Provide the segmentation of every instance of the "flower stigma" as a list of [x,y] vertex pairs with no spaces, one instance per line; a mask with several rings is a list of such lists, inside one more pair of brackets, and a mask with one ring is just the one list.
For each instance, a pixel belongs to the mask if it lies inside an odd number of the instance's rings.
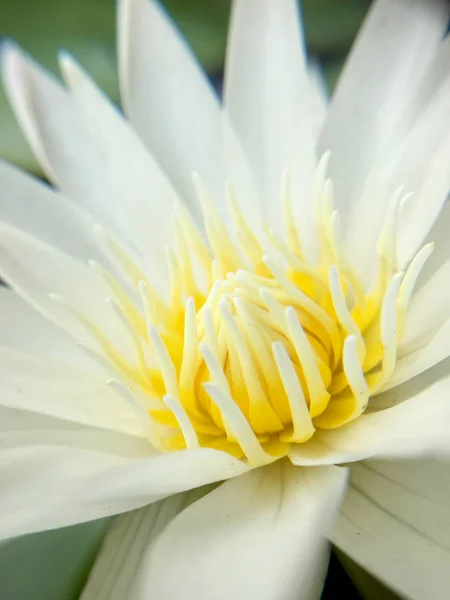
[[326,179],[327,153],[317,166],[315,200],[319,257],[314,266],[304,259],[299,235],[293,221],[288,171],[284,176],[282,189],[286,234],[284,238],[270,228],[266,232],[268,250],[264,250],[229,189],[228,202],[235,231],[232,237],[208,197],[199,176],[193,177],[203,212],[207,243],[203,240],[184,209],[177,205],[175,217],[175,248],[167,249],[167,262],[170,275],[170,296],[165,299],[157,292],[126,249],[111,234],[99,227],[95,228],[103,244],[137,291],[137,302],[108,270],[96,263],[89,264],[111,287],[109,302],[132,337],[136,355],[135,363],[129,361],[98,327],[61,297],[52,297],[64,303],[94,336],[104,358],[117,374],[108,382],[132,403],[146,423],[149,441],[159,452],[205,447],[221,450],[258,467],[287,455],[291,445],[307,442],[318,429],[338,428],[359,417],[366,410],[371,396],[380,391],[395,370],[398,344],[404,329],[405,316],[416,279],[434,246],[428,243],[417,254],[405,271],[397,271],[396,248],[397,222],[404,196],[401,188],[394,194],[377,244],[378,266],[374,285],[368,291],[345,255],[338,212],[334,209],[332,181]]

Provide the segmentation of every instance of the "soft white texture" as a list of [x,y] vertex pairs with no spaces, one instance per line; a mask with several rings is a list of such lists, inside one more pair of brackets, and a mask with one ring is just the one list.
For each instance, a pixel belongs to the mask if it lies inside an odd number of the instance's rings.
[[[65,194],[85,207],[105,226],[120,233],[126,241],[136,245],[144,256],[154,256],[153,279],[162,288],[167,278],[164,267],[164,246],[170,231],[170,219],[175,193],[161,170],[154,162],[139,139],[111,104],[65,54],[61,61],[70,83],[77,82],[74,98],[41,68],[12,46],[4,50],[4,75],[7,89],[18,118],[44,169],[48,163],[47,174]],[[21,94],[27,88],[27,95]]]
[[102,254],[92,238],[92,229],[93,221],[89,214],[77,204],[66,198],[46,184],[36,178],[29,175],[13,165],[0,161],[0,179],[2,183],[2,199],[0,205],[0,220],[19,228],[30,234],[83,261],[94,260],[101,260]]
[[158,3],[145,0],[122,0],[120,4],[118,37],[120,77],[123,103],[131,122],[152,153],[168,174],[177,190],[194,213],[197,209],[191,172],[198,171],[217,199],[223,200],[225,175],[223,169],[220,105],[216,95],[193,55],[188,51],[179,33],[172,25]]
[[210,491],[210,485],[201,488],[174,495],[150,506],[127,513],[116,518],[109,530],[82,594],[80,600],[121,600],[125,598],[132,600],[138,600],[142,596],[136,588],[137,577],[149,546],[172,520],[189,505],[201,498]]
[[420,460],[400,462],[370,461],[351,466],[351,485],[341,511],[341,516],[332,535],[333,542],[358,563],[394,589],[403,597],[413,600],[441,600],[446,597],[450,582],[450,575],[448,567],[450,555],[449,531],[450,515],[450,472],[448,462],[424,459]]
[[[320,598],[329,549],[322,534],[328,532],[345,487],[347,470],[338,468],[296,469],[284,461],[258,470],[225,483],[196,501],[188,494],[169,499],[156,506],[136,512],[134,517],[122,517],[107,539],[95,569],[82,597],[87,600],[92,598],[118,600],[126,593],[131,600],[158,597],[174,600],[178,598],[224,599],[234,596],[252,598],[290,600],[298,597],[308,600]],[[129,550],[123,562],[115,560],[117,549],[112,536],[128,540]],[[143,556],[144,535],[151,546]],[[137,571],[139,575],[135,586],[129,585]]]
[[261,199],[261,209],[264,219],[274,227],[278,227],[281,220],[281,209],[280,194],[283,169],[290,169],[293,193],[298,200],[294,205],[295,217],[307,255],[314,255],[312,192],[315,157],[312,126],[310,117],[311,99],[298,12],[292,0],[281,0],[275,4],[272,0],[237,0],[233,5],[227,53],[224,99],[225,107],[240,138],[254,172]]
[[133,406],[106,385],[104,374],[94,374],[55,359],[32,357],[19,353],[15,353],[9,348],[0,347],[0,406],[30,411],[80,424],[124,433],[142,438],[147,438],[146,424]]
[[[368,17],[362,28],[341,76],[331,102],[328,117],[324,126],[319,146],[321,151],[331,150],[330,175],[335,184],[338,207],[349,227],[349,245],[352,256],[363,272],[367,271],[391,193],[400,183],[409,186],[409,180],[393,181],[394,189],[386,187],[383,170],[390,165],[405,137],[412,129],[422,106],[417,100],[416,92],[420,89],[421,80],[437,54],[447,26],[449,7],[444,0],[417,1],[401,0],[380,0],[373,4]],[[371,198],[362,193],[369,175],[374,166],[378,171],[377,190],[370,186]],[[370,201],[374,196],[378,200],[374,203]],[[414,170],[409,174],[414,178]]]
[[1,346],[9,350],[13,349],[29,355],[52,360],[64,358],[71,366],[80,366],[104,375],[104,370],[100,369],[98,364],[92,361],[77,347],[72,338],[61,329],[40,314],[13,292],[4,287],[0,287],[0,318]]
[[[262,240],[261,215],[275,228],[279,225],[282,170],[290,168],[297,221],[308,254],[313,254],[313,170],[317,157],[313,141],[319,128],[310,120],[311,92],[295,0],[238,0],[234,1],[226,74],[224,111],[191,54],[158,5],[150,0],[122,0],[119,12],[119,57],[124,107],[132,123],[128,124],[72,59],[63,53],[60,62],[68,90],[13,46],[3,49],[3,73],[7,90],[22,126],[48,177],[62,192],[57,192],[1,163],[0,272],[15,292],[0,291],[0,353],[3,358],[0,409],[0,537],[4,538],[138,509],[174,494],[239,475],[196,502],[206,491],[178,496],[119,519],[108,539],[83,599],[123,597],[131,574],[141,567],[141,594],[176,598],[196,576],[195,598],[204,590],[251,597],[317,597],[322,585],[326,555],[324,535],[342,494],[344,471],[327,465],[373,458],[371,463],[352,464],[352,487],[332,539],[385,582],[415,599],[440,597],[447,592],[448,504],[447,468],[422,456],[447,457],[450,449],[447,357],[450,353],[448,339],[448,208],[435,224],[449,189],[448,151],[449,41],[442,42],[450,7],[444,0],[376,0],[345,69],[328,113],[322,103],[319,152],[331,150],[330,174],[334,181],[347,249],[368,278],[375,244],[392,193],[400,183],[416,195],[400,210],[400,262],[407,261],[426,237],[436,235],[437,248],[417,286],[401,347],[397,372],[362,417],[338,430],[318,432],[311,441],[290,451],[291,461],[250,472],[245,464],[221,452],[202,450],[159,455],[147,444],[145,423],[124,398],[105,385],[104,367],[83,356],[71,338],[96,343],[65,306],[49,300],[48,293],[60,294],[94,320],[128,356],[133,351],[128,334],[105,302],[109,286],[84,264],[90,258],[109,265],[92,232],[96,222],[114,231],[137,256],[152,282],[164,291],[168,279],[163,247],[169,242],[172,207],[181,200],[198,217],[191,171],[197,170],[222,214],[225,183],[235,188],[244,213]],[[379,457],[422,459],[418,462],[380,462]],[[209,570],[202,569],[202,552],[207,552]],[[17,293],[39,312],[34,315]]]
[[9,284],[30,304],[49,319],[63,328],[77,340],[96,347],[97,341],[63,303],[51,299],[50,294],[54,294],[68,301],[70,305],[82,313],[107,334],[111,340],[120,348],[125,356],[131,356],[133,351],[128,333],[107,301],[111,293],[107,283],[85,264],[41,241],[28,235],[22,231],[6,224],[0,224],[0,268],[4,281]]
[[0,500],[0,539],[82,522],[127,511],[144,506],[176,493],[239,475],[248,470],[242,463],[223,453],[207,449],[143,457],[126,457],[120,444],[113,448],[96,450],[84,449],[81,445],[46,445],[40,439],[39,443],[8,447],[0,451],[0,474],[3,490]]
[[450,404],[448,400],[450,389],[450,380],[448,376],[435,382],[406,401],[396,404],[394,390],[385,393],[392,395],[391,408],[361,415],[358,419],[337,429],[323,430],[317,431],[313,438],[304,444],[293,446],[289,456],[295,465],[334,464],[352,462],[373,456],[393,458],[414,457],[425,455],[450,456],[450,437],[448,431],[448,424],[450,417]]

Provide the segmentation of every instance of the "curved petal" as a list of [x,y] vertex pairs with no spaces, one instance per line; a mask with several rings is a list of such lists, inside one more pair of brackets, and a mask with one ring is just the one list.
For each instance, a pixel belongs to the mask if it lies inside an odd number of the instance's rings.
[[447,597],[450,581],[449,563],[450,559],[450,464],[430,460],[411,461],[375,461],[365,462],[351,466],[351,485],[332,535],[333,542],[358,563],[403,596],[415,600],[429,599],[438,600]]
[[9,163],[0,161],[0,181],[2,193],[0,205],[0,220],[9,223],[81,260],[101,260],[102,255],[92,236],[93,221],[92,216],[60,194],[56,192],[46,184]]
[[425,393],[427,389],[447,379],[449,374],[450,359],[448,358],[437,363],[416,376],[409,379],[400,384],[379,393],[371,397],[367,410],[368,414],[385,410],[397,406]]
[[263,205],[264,218],[274,227],[278,227],[281,219],[280,189],[283,170],[288,167],[291,172],[295,214],[306,252],[312,253],[313,209],[312,195],[315,164],[314,143],[311,122],[311,94],[304,53],[304,44],[295,0],[236,0],[233,5],[228,46],[225,85],[225,106],[254,171]]
[[[8,348],[0,348],[0,406],[38,413],[66,421],[123,433],[143,438],[147,437],[147,424],[133,406],[106,385],[104,378],[54,359],[33,357],[13,352]],[[8,446],[8,440],[3,440],[3,447]]]
[[410,148],[413,152],[405,152],[400,161],[398,170],[396,174],[397,181],[405,182],[410,190],[415,194],[410,202],[411,206],[406,208],[407,215],[400,227],[398,243],[399,266],[403,269],[418,251],[438,218],[447,199],[450,185],[450,177],[447,166],[447,160],[450,149],[450,136],[447,131],[450,126],[447,109],[450,96],[450,77],[448,77],[445,85],[432,102],[424,115],[422,122],[418,124],[418,133],[413,131],[411,137],[406,139],[405,146]]
[[67,428],[67,423],[57,419],[42,414],[31,412],[25,412],[20,409],[13,409],[0,406],[0,428],[2,432],[15,431],[20,431],[51,430],[64,429],[65,425]]
[[143,562],[137,597],[161,597],[169,600],[179,598],[217,599],[234,597],[270,599],[288,599],[300,596],[306,600],[320,597],[328,558],[328,550],[324,537],[331,525],[345,488],[346,470],[335,467],[308,469],[296,469],[286,461],[279,461],[270,466],[256,470],[222,485],[180,513],[157,538]]
[[366,273],[376,254],[376,245],[394,191],[404,185],[405,192],[413,194],[399,214],[397,251],[398,257],[398,268],[404,268],[413,257],[428,234],[447,197],[450,181],[450,177],[447,167],[447,158],[450,148],[448,101],[450,94],[450,75],[414,123],[409,133],[397,143],[393,143],[373,164],[359,195],[359,203],[354,206],[349,223],[348,240],[349,251],[361,273]]
[[[224,160],[227,183],[230,185],[239,204],[239,209],[247,222],[251,225],[252,232],[260,242],[263,248],[267,241],[267,234],[262,217],[263,217],[262,211],[261,200],[255,178],[246,154],[231,122],[229,116],[225,110],[222,114],[222,128],[223,140]],[[224,211],[223,216],[226,223],[229,223],[229,213]]]
[[[157,284],[163,285],[166,280],[164,253],[164,246],[167,242],[174,192],[137,137],[117,112],[67,57],[62,60],[66,73],[81,89],[76,100],[48,74],[12,46],[4,49],[3,62],[5,85],[19,122],[42,163],[51,166],[45,171],[67,196],[85,206],[104,225],[122,234],[131,244],[137,245],[145,257],[153,259]],[[83,102],[81,108],[78,103],[80,98],[89,100],[89,110]]]
[[150,150],[169,175],[181,197],[195,210],[197,205],[192,182],[192,171],[198,171],[205,180],[215,197],[223,197],[224,188],[221,125],[219,104],[212,88],[180,36],[155,0],[122,0],[118,16],[120,73],[123,103],[133,125]]
[[50,321],[35,310],[16,293],[3,286],[0,286],[0,347],[5,347],[36,356],[45,357],[58,360],[67,364],[79,366],[99,374],[99,365],[91,359],[77,347],[72,338],[65,333],[61,328],[56,326]]
[[400,354],[409,353],[424,347],[431,342],[433,338],[450,316],[450,287],[448,283],[450,275],[450,260],[446,261],[420,288],[413,296],[406,317],[405,332],[402,338],[399,350]]
[[330,176],[335,183],[338,205],[344,216],[351,214],[372,163],[395,140],[400,140],[417,115],[410,114],[408,119],[402,119],[418,85],[436,53],[447,27],[449,10],[446,0],[421,0],[411,3],[400,0],[379,0],[374,2],[345,66],[333,97],[319,146],[322,152],[331,149]]
[[[115,204],[117,219],[126,221],[135,242],[142,253],[144,261],[151,262],[149,273],[152,282],[162,286],[168,278],[165,252],[166,246],[172,241],[172,216],[176,195],[175,191],[160,167],[148,153],[142,143],[116,108],[70,55],[63,53],[60,58],[60,68],[73,98],[102,153],[107,155],[110,164],[108,171],[109,182],[103,185],[111,187],[115,195],[109,197],[108,204]],[[109,189],[104,193],[110,193]]]
[[[450,225],[450,203],[446,201],[440,212],[428,235],[427,242],[435,244],[434,251],[426,262],[418,280],[416,284],[416,289],[418,290],[425,286],[430,279],[450,260],[450,237],[448,233]],[[448,42],[450,56],[450,36]],[[450,57],[449,59],[449,71],[450,69]]]
[[330,96],[325,76],[323,72],[322,67],[317,59],[310,61],[309,72],[309,77],[311,101],[311,113],[313,121],[313,136],[315,140],[318,140],[324,124],[326,120],[330,98]]
[[172,496],[150,506],[118,516],[111,525],[82,594],[79,600],[122,600],[126,598],[135,600],[138,596],[135,588],[137,575],[141,567],[148,546],[180,512],[210,491],[210,485]]
[[[446,323],[450,316],[450,299],[448,282],[450,275],[450,238],[448,234],[450,222],[450,203],[446,201],[428,236],[428,242],[435,244],[434,251],[426,262],[422,271],[416,283],[415,290],[406,316],[405,329],[399,348],[399,355],[408,354],[419,356],[419,352],[428,352],[427,347],[435,348],[437,343],[444,352],[445,346],[444,333],[447,327]],[[434,310],[429,310],[431,305]]]
[[0,497],[0,539],[87,521],[124,512],[150,504],[173,494],[239,475],[248,470],[244,464],[224,453],[207,449],[203,449],[150,456],[146,458],[134,459],[96,451],[55,445],[29,445],[22,447],[0,448],[0,479],[2,483],[2,493]]
[[148,457],[155,453],[145,438],[118,432],[108,429],[83,425],[83,419],[80,423],[63,418],[52,417],[42,413],[0,406],[0,425],[1,445],[2,449],[33,447],[43,444],[110,454],[131,459],[139,459]]
[[398,359],[394,373],[380,392],[383,392],[400,385],[416,376],[433,367],[450,356],[450,320],[447,320],[427,345]]
[[86,341],[90,344],[98,344],[83,323],[63,304],[51,300],[48,294],[56,294],[70,302],[72,306],[92,320],[121,350],[126,356],[134,356],[134,350],[127,332],[117,316],[107,302],[107,298],[111,295],[111,290],[106,282],[85,265],[69,256],[6,224],[0,224],[0,276],[8,283],[30,304],[49,319],[64,328],[79,341]]
[[[356,420],[340,428],[331,430],[318,430],[310,441],[292,447],[289,457],[295,465],[333,464],[353,462],[370,457],[384,457],[395,458],[425,456],[450,456],[450,438],[448,426],[450,418],[450,404],[448,400],[450,389],[450,381],[447,371],[445,379],[438,380],[413,397],[388,409],[364,414]],[[395,394],[395,389],[385,394]]]

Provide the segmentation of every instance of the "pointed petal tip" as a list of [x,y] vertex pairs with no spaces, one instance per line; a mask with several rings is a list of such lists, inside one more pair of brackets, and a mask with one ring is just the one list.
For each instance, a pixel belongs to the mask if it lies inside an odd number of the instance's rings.
[[82,68],[73,56],[65,49],[61,49],[58,53],[57,57],[58,61],[58,65],[62,76],[65,83],[70,87],[75,86],[79,81],[83,74]]
[[11,38],[7,36],[0,36],[0,57],[3,59],[12,52],[18,47],[17,43]]
[[72,55],[69,51],[64,48],[62,48],[58,50],[57,55],[58,64],[61,70],[70,66],[76,62]]
[[10,38],[4,38],[0,39],[0,58],[1,72],[3,83],[7,91],[14,85],[13,82],[25,65],[25,58],[22,50],[16,42]]
[[169,18],[169,14],[162,2],[154,0],[118,0],[117,5],[117,11],[118,19],[128,21],[131,13],[139,14],[139,12],[144,10],[148,11],[152,11],[157,14]]

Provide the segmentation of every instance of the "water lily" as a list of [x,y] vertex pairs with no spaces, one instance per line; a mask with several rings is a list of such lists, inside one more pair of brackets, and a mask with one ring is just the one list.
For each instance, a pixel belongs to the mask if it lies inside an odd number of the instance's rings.
[[372,573],[409,598],[442,598],[450,583],[448,559],[450,416],[448,243],[446,198],[450,183],[448,117],[450,58],[445,33],[450,9],[444,0],[379,0],[374,5],[353,50],[321,127],[310,86],[296,4],[293,0],[235,0],[231,22],[223,108],[160,6],[148,0],[123,0],[119,14],[119,63],[125,119],[70,56],[60,54],[63,86],[10,42],[3,50],[4,81],[18,120],[54,189],[5,163],[0,164],[0,274],[13,290],[1,289],[2,371],[0,465],[0,535],[5,538],[119,514],[106,539],[82,598],[178,597],[313,598],[320,594],[329,550],[326,537]]

